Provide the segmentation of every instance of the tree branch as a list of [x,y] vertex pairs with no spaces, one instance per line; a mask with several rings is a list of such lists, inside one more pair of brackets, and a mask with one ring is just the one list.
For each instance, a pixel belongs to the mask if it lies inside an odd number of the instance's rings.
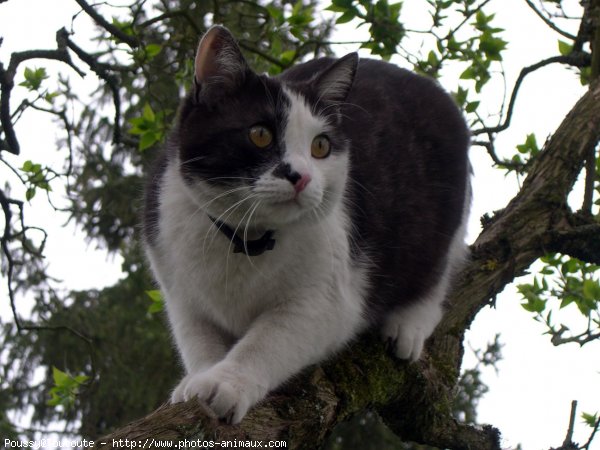
[[5,150],[17,156],[20,152],[20,146],[13,126],[10,108],[10,98],[11,92],[14,86],[14,80],[18,66],[23,62],[32,59],[48,59],[60,61],[65,63],[83,77],[85,74],[74,65],[67,50],[65,40],[63,34],[59,31],[56,35],[57,49],[51,50],[31,50],[12,53],[7,69],[0,63],[0,123],[5,136],[5,140],[0,150]]
[[571,227],[570,225],[563,228],[550,231],[543,236],[543,246],[550,252],[555,252],[564,254],[592,264],[600,265],[600,223],[590,223],[590,224]]
[[591,56],[583,52],[578,53],[572,53],[568,55],[550,57],[535,64],[523,68],[520,73],[515,83],[509,102],[506,117],[503,123],[493,127],[485,127],[473,131],[473,136],[486,133],[496,133],[506,130],[510,125],[518,92],[526,76],[539,69],[548,65],[556,63],[567,64],[576,67],[583,67],[589,65],[591,60]]
[[525,0],[527,4],[543,22],[553,30],[565,37],[572,40],[576,39],[577,37],[559,28],[536,7],[531,0]]
[[[117,448],[120,440],[128,439],[143,442],[152,439],[178,441],[210,438],[215,441],[234,440],[286,440],[289,448],[312,450],[319,447],[335,424],[366,408],[377,408],[382,416],[395,419],[387,422],[403,439],[425,439],[434,445],[451,448],[476,448],[480,450],[499,450],[499,433],[490,427],[481,429],[459,424],[448,415],[450,389],[443,386],[452,376],[442,382],[443,373],[429,360],[409,365],[387,354],[379,336],[369,334],[338,358],[320,367],[310,369],[291,383],[272,393],[259,407],[253,408],[240,425],[232,426],[219,422],[209,410],[196,400],[174,405],[165,405],[150,415],[98,441],[100,449]],[[416,410],[423,419],[415,422]]]
[[133,36],[127,34],[120,29],[114,25],[110,23],[91,6],[84,0],[75,0],[78,5],[99,25],[107,31],[112,35],[118,39],[122,41],[132,48],[137,48],[140,44],[137,38]]
[[110,73],[113,69],[99,62],[96,58],[85,51],[75,44],[68,36],[68,33],[64,28],[58,31],[65,37],[67,47],[73,51],[81,60],[85,62],[98,77],[105,81],[112,94],[115,111],[113,138],[113,143],[117,144],[121,142],[121,100],[119,90],[119,80],[114,74]]

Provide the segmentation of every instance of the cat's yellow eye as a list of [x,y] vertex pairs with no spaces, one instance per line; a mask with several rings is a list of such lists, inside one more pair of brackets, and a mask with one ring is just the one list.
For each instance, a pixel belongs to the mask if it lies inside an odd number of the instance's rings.
[[321,159],[326,157],[330,155],[331,149],[331,144],[329,140],[326,136],[320,135],[313,139],[311,146],[311,155],[315,158]]
[[270,130],[262,125],[256,125],[251,127],[249,133],[249,137],[253,144],[260,148],[266,148],[271,144],[273,140],[273,136]]

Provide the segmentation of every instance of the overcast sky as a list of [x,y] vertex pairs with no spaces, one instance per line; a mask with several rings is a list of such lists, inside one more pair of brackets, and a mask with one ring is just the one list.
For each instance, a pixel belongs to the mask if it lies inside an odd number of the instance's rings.
[[[479,407],[479,421],[493,424],[502,431],[506,448],[522,443],[524,450],[546,449],[561,444],[566,434],[571,399],[579,400],[579,410],[593,413],[600,410],[600,344],[596,342],[580,349],[575,345],[554,348],[542,333],[544,329],[521,308],[514,288],[510,287],[498,297],[496,310],[487,309],[480,313],[467,337],[467,344],[479,349],[501,332],[504,360],[498,364],[498,373],[487,371],[484,379],[490,388]],[[84,235],[71,226],[63,227],[66,217],[56,213],[47,206],[43,196],[39,194],[26,213],[31,224],[40,224],[51,231],[47,252],[51,274],[65,281],[65,288],[84,289],[112,284],[120,275],[120,259],[94,250],[94,244],[86,244]],[[517,144],[523,143],[527,134],[534,131],[540,144],[554,130],[583,91],[575,74],[561,67],[551,66],[528,77],[522,88],[510,131],[500,136],[496,144],[509,155]],[[9,52],[32,48],[53,48],[55,30],[70,24],[71,17],[77,10],[74,0],[11,0],[0,5],[0,33],[5,39],[0,51],[0,60],[7,65]],[[504,55],[504,66],[507,76],[507,87],[511,88],[520,68],[557,54],[558,35],[550,31],[533,13],[522,0],[497,0],[491,4],[498,6],[496,25],[505,29],[503,36],[510,44]],[[479,218],[483,213],[501,209],[518,190],[516,181],[491,167],[491,162],[481,147],[474,147],[470,154],[475,168],[473,212],[470,229],[471,241],[479,234]],[[59,164],[66,154],[55,151],[54,141],[62,136],[50,120],[40,113],[30,113],[19,123],[17,130],[22,146],[22,157],[9,159],[19,168],[26,159],[49,164]],[[422,22],[424,1],[405,1],[402,17],[411,28],[427,27],[427,22]],[[503,89],[502,82],[494,82],[484,91],[485,101],[497,106]],[[4,281],[0,287],[0,318],[11,320]],[[339,39],[356,40],[357,31],[350,25],[338,29]],[[587,440],[589,432],[578,417],[575,438],[580,441]],[[84,34],[92,25],[84,18],[79,18],[75,30]],[[335,48],[339,55],[356,50],[355,46]],[[455,80],[447,79],[441,81],[449,89],[455,88]],[[467,351],[465,368],[473,364],[473,356]],[[95,80],[91,74],[88,81],[74,80],[80,87]],[[0,167],[0,180],[11,176]],[[26,65],[51,66],[46,61]],[[573,11],[577,11],[577,1],[572,1]],[[599,439],[594,448],[600,449]],[[11,104],[18,104],[15,96]],[[28,309],[21,302],[23,312]]]

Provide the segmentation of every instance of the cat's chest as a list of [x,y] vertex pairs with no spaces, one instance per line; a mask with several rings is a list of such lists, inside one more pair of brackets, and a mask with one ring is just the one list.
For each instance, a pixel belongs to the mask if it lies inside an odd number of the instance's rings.
[[177,201],[173,198],[163,203],[160,224],[160,236],[158,246],[153,252],[153,264],[162,266],[156,272],[159,276],[161,285],[167,292],[167,307],[185,308],[189,313],[206,316],[235,335],[242,335],[261,313],[281,303],[319,298],[328,301],[327,297],[344,289],[344,285],[352,278],[348,242],[344,222],[335,214],[317,225],[274,231],[275,247],[258,256],[249,256],[242,253],[234,253],[234,245],[203,212],[199,212],[184,196]]

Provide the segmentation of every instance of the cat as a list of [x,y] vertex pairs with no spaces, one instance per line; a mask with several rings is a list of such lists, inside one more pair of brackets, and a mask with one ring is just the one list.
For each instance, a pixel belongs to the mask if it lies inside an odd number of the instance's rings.
[[145,192],[144,243],[151,267],[165,297],[170,325],[187,374],[172,393],[172,403],[199,397],[222,419],[234,424],[240,422],[250,408],[303,368],[332,356],[368,328],[378,327],[399,358],[417,360],[443,314],[443,305],[452,277],[466,255],[465,232],[470,200],[469,133],[462,115],[449,96],[434,81],[381,61],[360,58],[354,52],[339,59],[321,58],[294,66],[274,78],[251,71],[233,35],[223,26],[212,26],[201,39],[195,59],[195,84],[181,104],[173,131],[159,157]]

